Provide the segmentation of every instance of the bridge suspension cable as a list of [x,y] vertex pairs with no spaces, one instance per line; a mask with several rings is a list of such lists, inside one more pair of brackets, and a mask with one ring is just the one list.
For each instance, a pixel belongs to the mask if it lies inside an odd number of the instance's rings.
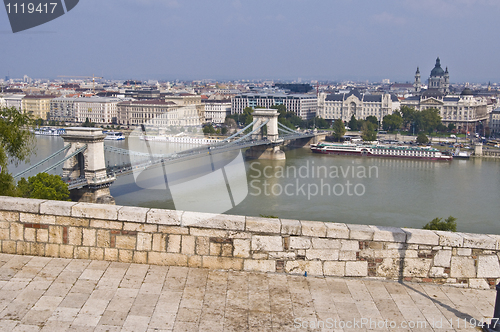
[[[286,131],[290,133],[297,134],[302,134],[299,132],[291,129],[279,122],[278,121],[278,126],[281,127],[281,130]],[[278,129],[280,129],[279,127]]]
[[55,157],[61,153],[67,150],[71,147],[71,144],[68,144],[61,149],[51,155],[39,162],[31,166],[30,167],[14,176],[14,179],[16,179],[27,173],[36,168],[47,161]]
[[59,161],[53,165],[49,167],[43,171],[41,172],[47,172],[53,169],[54,169],[65,162],[67,160],[86,150],[87,149],[87,145],[86,143],[83,147],[77,150],[70,155]]

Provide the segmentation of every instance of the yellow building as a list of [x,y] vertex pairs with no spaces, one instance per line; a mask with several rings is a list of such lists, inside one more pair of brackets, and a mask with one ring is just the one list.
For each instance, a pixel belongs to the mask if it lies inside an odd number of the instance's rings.
[[50,109],[50,101],[57,96],[49,95],[26,95],[22,100],[22,108],[23,112],[31,115],[35,119],[40,119],[47,120]]

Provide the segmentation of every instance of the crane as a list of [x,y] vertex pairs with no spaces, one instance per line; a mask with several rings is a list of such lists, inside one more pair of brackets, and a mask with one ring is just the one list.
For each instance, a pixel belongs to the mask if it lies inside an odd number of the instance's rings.
[[70,76],[60,75],[57,77],[66,78],[79,78],[88,79],[92,78],[93,86],[93,92],[95,95],[95,79],[101,79],[104,77],[97,77],[93,75],[91,76]]

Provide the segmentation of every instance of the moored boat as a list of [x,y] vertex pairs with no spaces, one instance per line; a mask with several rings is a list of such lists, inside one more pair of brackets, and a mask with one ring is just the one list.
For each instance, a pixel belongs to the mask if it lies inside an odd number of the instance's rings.
[[122,132],[121,132],[107,131],[109,132],[104,132],[107,136],[103,139],[108,140],[124,140],[125,138],[125,137]]
[[311,145],[312,152],[316,153],[340,155],[348,155],[374,157],[401,158],[415,159],[438,160],[448,161],[453,159],[453,156],[431,147],[415,147],[391,145],[367,145],[347,143],[319,143]]

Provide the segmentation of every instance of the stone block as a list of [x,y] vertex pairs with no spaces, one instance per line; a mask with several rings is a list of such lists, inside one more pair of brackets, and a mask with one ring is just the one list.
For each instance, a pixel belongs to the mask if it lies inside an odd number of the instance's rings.
[[500,278],[500,268],[499,259],[497,255],[481,255],[478,257],[477,272],[477,278]]
[[222,248],[220,243],[218,243],[210,242],[210,255],[213,256],[220,256],[221,254]]
[[234,256],[233,255],[233,245],[230,243],[223,243],[221,246],[221,256],[230,257]]
[[124,222],[123,225],[123,230],[128,231],[134,231],[148,233],[156,233],[158,230],[158,225],[141,223],[128,222]]
[[303,236],[322,237],[326,237],[327,229],[327,228],[324,222],[312,221],[305,221],[301,220],[300,223],[301,223],[302,233]]
[[285,272],[292,274],[299,274],[304,275],[306,271],[310,275],[315,275],[319,276],[323,275],[323,269],[321,261],[287,261],[285,264]]
[[181,217],[183,212],[174,210],[156,209],[150,209],[147,213],[146,222],[148,223],[162,225],[168,225],[177,226],[181,225]]
[[104,248],[104,260],[111,261],[118,261],[118,253],[119,253],[118,249],[112,248]]
[[63,227],[61,226],[49,226],[49,242],[52,243],[56,243],[60,244],[63,243]]
[[104,250],[103,248],[99,248],[91,247],[90,250],[90,259],[93,260],[103,260],[104,258]]
[[[5,222],[18,222],[19,220],[19,212],[4,211],[0,211],[0,221]],[[8,226],[7,227],[3,227],[3,228],[7,228]],[[1,200],[1,195],[0,198]]]
[[293,250],[296,249],[310,249],[311,247],[311,239],[309,238],[304,237],[290,236],[289,241],[289,248]]
[[415,229],[407,228],[402,228],[407,234],[407,238],[406,242],[410,244],[416,244],[433,245],[431,246],[439,245],[439,237],[434,231],[428,230]]
[[468,248],[456,248],[456,254],[459,256],[471,256],[472,254],[472,249]]
[[340,251],[338,260],[343,261],[353,261],[357,260],[357,256],[355,251]]
[[407,258],[404,262],[403,277],[429,277],[430,268],[432,264],[432,259],[418,258],[413,258],[409,259]]
[[20,223],[18,223],[12,222],[10,226],[10,239],[13,240],[21,241],[24,240],[24,225]]
[[337,276],[341,277],[345,276],[345,268],[346,262],[325,261],[323,265],[323,269],[325,277],[326,276]]
[[[315,249],[339,249],[341,248],[341,244],[340,240],[336,239],[315,238],[312,238],[312,248]],[[302,249],[306,249],[304,248],[299,248]]]
[[408,246],[404,243],[385,243],[386,249],[406,249],[407,247]]
[[96,230],[94,229],[83,228],[82,235],[83,239],[82,243],[85,247],[86,246],[92,247],[96,245]]
[[359,241],[353,240],[340,240],[340,249],[343,251],[358,251],[359,249]]
[[46,253],[45,251],[46,256],[51,257],[59,257],[59,245],[57,244],[46,244]]
[[251,249],[254,251],[283,251],[283,247],[282,238],[281,236],[264,236],[254,235],[253,237],[252,235],[251,245]]
[[31,255],[40,256],[45,256],[45,244],[41,243],[31,243]]
[[39,213],[40,209],[40,204],[46,201],[41,199],[33,199],[14,197],[0,196],[0,210],[7,211],[14,211],[32,213]]
[[196,251],[197,255],[209,255],[210,253],[210,247],[209,238],[207,237],[197,237],[196,240]]
[[273,260],[252,260],[246,259],[248,260],[244,260],[243,270],[247,271],[268,272],[275,272],[276,270],[276,262]]
[[460,234],[463,238],[463,245],[465,248],[469,248],[490,249],[495,250],[497,246],[496,239],[495,239],[483,234],[461,233]]
[[63,216],[56,216],[55,219],[55,224],[58,225],[68,226],[83,227],[89,227],[90,222],[89,219],[84,218],[80,218]]
[[252,241],[245,239],[234,239],[233,242],[234,249],[233,252],[233,256],[235,257],[244,258],[248,258],[250,255],[250,242]]
[[374,230],[373,241],[394,242],[406,242],[406,233],[400,228],[395,227],[375,226],[369,226]]
[[122,206],[103,204],[81,203],[71,206],[71,215],[75,217],[91,218],[95,219],[112,220],[117,220],[118,211]]
[[98,219],[94,219],[90,221],[90,227],[93,228],[109,229],[120,230],[124,227],[122,222],[107,220]]
[[179,253],[181,248],[181,235],[179,235],[169,234],[167,240],[167,252],[172,253]]
[[0,230],[0,240],[8,240],[10,238],[10,234],[8,233],[10,233],[8,228],[3,228],[1,229]]
[[434,278],[448,278],[449,275],[448,274],[444,272],[444,267],[431,267],[429,274],[429,277]]
[[31,252],[30,243],[26,242],[17,242],[16,247],[16,254],[21,255],[29,255]]
[[350,277],[363,277],[368,275],[368,262],[364,261],[357,261],[355,262],[346,262],[345,271],[345,276]]
[[476,278],[476,269],[474,259],[470,257],[456,256],[452,256],[451,261],[450,277],[455,278]]
[[152,247],[152,234],[148,233],[143,233],[141,232],[137,234],[137,245],[136,249],[140,251],[150,251]]
[[90,251],[88,247],[76,247],[75,250],[75,258],[80,259],[89,259],[89,253]]
[[226,230],[237,230],[241,231],[245,230],[245,216],[241,216],[220,214],[205,213],[193,212],[184,212],[182,216],[181,225],[184,227],[210,228]]
[[340,223],[329,222],[325,222],[325,225],[327,229],[327,232],[326,237],[330,238],[343,239],[348,239],[349,237],[349,229],[346,224]]
[[60,245],[59,251],[60,253],[60,257],[63,258],[74,258],[74,249],[75,247],[71,245]]
[[14,241],[9,241],[5,240],[3,241],[2,242],[2,253],[13,254],[17,253],[16,252],[16,242]]
[[174,234],[185,235],[189,234],[189,229],[188,227],[170,226],[158,225],[158,232],[169,234]]
[[277,218],[272,218],[250,217],[246,217],[246,231],[256,233],[265,233],[280,234],[281,230],[281,221]]
[[154,251],[158,251],[165,252],[166,250],[166,242],[168,235],[166,234],[153,234],[152,243],[152,250]]
[[373,240],[374,231],[370,226],[366,225],[351,224],[347,224],[348,229],[349,227],[350,235],[350,239],[361,240]]
[[473,279],[469,279],[468,286],[473,289],[488,289],[490,288],[486,280],[482,279],[475,279],[471,278]]
[[201,268],[202,266],[202,257],[200,256],[188,256],[188,266],[191,267]]
[[451,265],[451,261],[452,251],[450,250],[438,250],[434,257],[434,261],[433,265],[435,266],[442,267],[450,267]]
[[78,245],[76,246],[82,245],[82,228],[76,227],[69,227],[68,230],[68,236],[69,244],[74,245]]
[[190,229],[189,227],[189,234],[194,236],[201,237],[211,237],[224,238],[228,238],[230,233],[228,231],[216,229],[204,229],[191,227]]
[[181,247],[181,251],[183,254],[194,255],[195,253],[195,240],[196,238],[194,236],[184,235],[183,234],[181,243],[182,243]]
[[202,256],[202,267],[212,269],[235,270],[243,270],[243,259],[239,258],[222,257],[214,256]]
[[24,231],[24,240],[30,242],[35,242],[36,238],[36,229],[32,228],[26,228]]
[[[292,260],[296,259],[296,253],[294,252],[269,252],[268,257],[270,259],[281,259]],[[304,251],[304,257],[305,255],[305,249]]]
[[268,253],[258,252],[252,254],[252,259],[257,260],[265,260],[269,259],[269,255]]
[[133,263],[140,264],[147,264],[147,257],[148,253],[147,252],[135,251],[134,250],[133,257]]
[[463,237],[459,233],[444,231],[434,231],[439,237],[439,245],[443,246],[456,247],[462,247],[463,245]]
[[40,204],[40,214],[59,216],[71,216],[71,211],[73,206],[77,204],[77,202],[63,201],[57,201],[49,200]]
[[140,223],[145,223],[146,221],[146,216],[148,212],[151,209],[147,208],[127,206],[122,206],[118,211],[118,220],[121,221],[126,221]]
[[55,223],[56,217],[51,215],[44,215],[28,213],[20,213],[20,222],[24,223],[43,224],[50,224],[54,225]]
[[299,220],[284,219],[280,219],[281,223],[281,234],[294,235],[301,235],[301,225]]
[[120,249],[118,255],[118,261],[120,262],[127,263],[131,263],[133,260],[133,252],[132,250],[128,250]]
[[110,247],[110,235],[109,231],[105,230],[98,230],[97,233],[97,247],[103,248],[107,247]]
[[311,260],[316,260],[318,259],[324,261],[334,261],[339,259],[339,250],[327,249],[309,249],[307,250],[306,251],[306,259]]

